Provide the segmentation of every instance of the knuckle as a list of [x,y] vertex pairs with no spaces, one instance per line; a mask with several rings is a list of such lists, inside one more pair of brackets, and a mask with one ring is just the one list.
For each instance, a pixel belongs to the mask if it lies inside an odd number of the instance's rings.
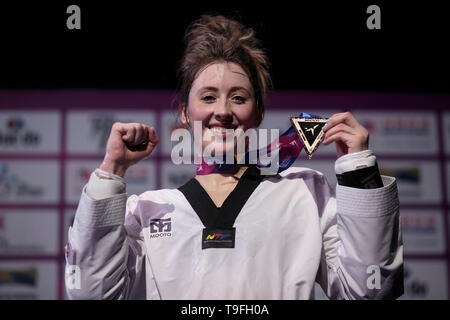
[[366,140],[366,135],[363,133],[361,133],[358,135],[360,139],[361,140],[363,141]]
[[364,137],[368,137],[369,135],[369,131],[363,127],[361,125],[360,134]]
[[370,134],[367,132],[365,132],[364,135],[364,139],[367,140],[369,139]]
[[116,129],[118,128],[123,124],[119,122],[114,122],[112,126],[113,129]]

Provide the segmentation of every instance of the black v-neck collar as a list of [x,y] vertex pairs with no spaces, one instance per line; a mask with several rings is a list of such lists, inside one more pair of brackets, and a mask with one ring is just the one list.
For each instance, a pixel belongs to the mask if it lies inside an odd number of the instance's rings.
[[238,183],[232,191],[226,198],[221,207],[217,207],[206,191],[194,177],[182,186],[178,188],[184,195],[206,228],[232,228],[233,225],[238,215],[248,199],[256,188],[264,178],[257,167],[252,165],[248,167],[241,177]]

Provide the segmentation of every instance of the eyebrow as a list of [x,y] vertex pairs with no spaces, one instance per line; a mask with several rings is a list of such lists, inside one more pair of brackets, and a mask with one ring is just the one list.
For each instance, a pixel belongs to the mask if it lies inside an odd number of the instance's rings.
[[[198,92],[210,91],[217,92],[220,90],[216,87],[211,86],[207,86],[199,89]],[[230,89],[230,92],[234,92],[239,90],[243,90],[247,92],[249,94],[251,94],[249,90],[244,87],[240,86],[235,86]]]

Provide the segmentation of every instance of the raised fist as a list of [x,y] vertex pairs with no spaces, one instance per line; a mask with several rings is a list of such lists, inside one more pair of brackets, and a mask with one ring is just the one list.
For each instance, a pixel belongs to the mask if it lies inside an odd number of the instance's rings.
[[144,124],[134,123],[121,123],[117,122],[113,124],[107,144],[105,157],[100,167],[100,169],[123,177],[128,168],[138,162],[148,157],[155,147],[159,140],[153,127],[150,127]]

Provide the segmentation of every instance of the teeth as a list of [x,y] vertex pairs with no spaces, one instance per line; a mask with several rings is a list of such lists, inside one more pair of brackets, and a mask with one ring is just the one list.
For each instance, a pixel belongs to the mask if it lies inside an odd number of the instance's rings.
[[213,131],[213,132],[220,133],[226,133],[227,131],[228,130],[232,128],[217,127],[213,127],[209,129]]

